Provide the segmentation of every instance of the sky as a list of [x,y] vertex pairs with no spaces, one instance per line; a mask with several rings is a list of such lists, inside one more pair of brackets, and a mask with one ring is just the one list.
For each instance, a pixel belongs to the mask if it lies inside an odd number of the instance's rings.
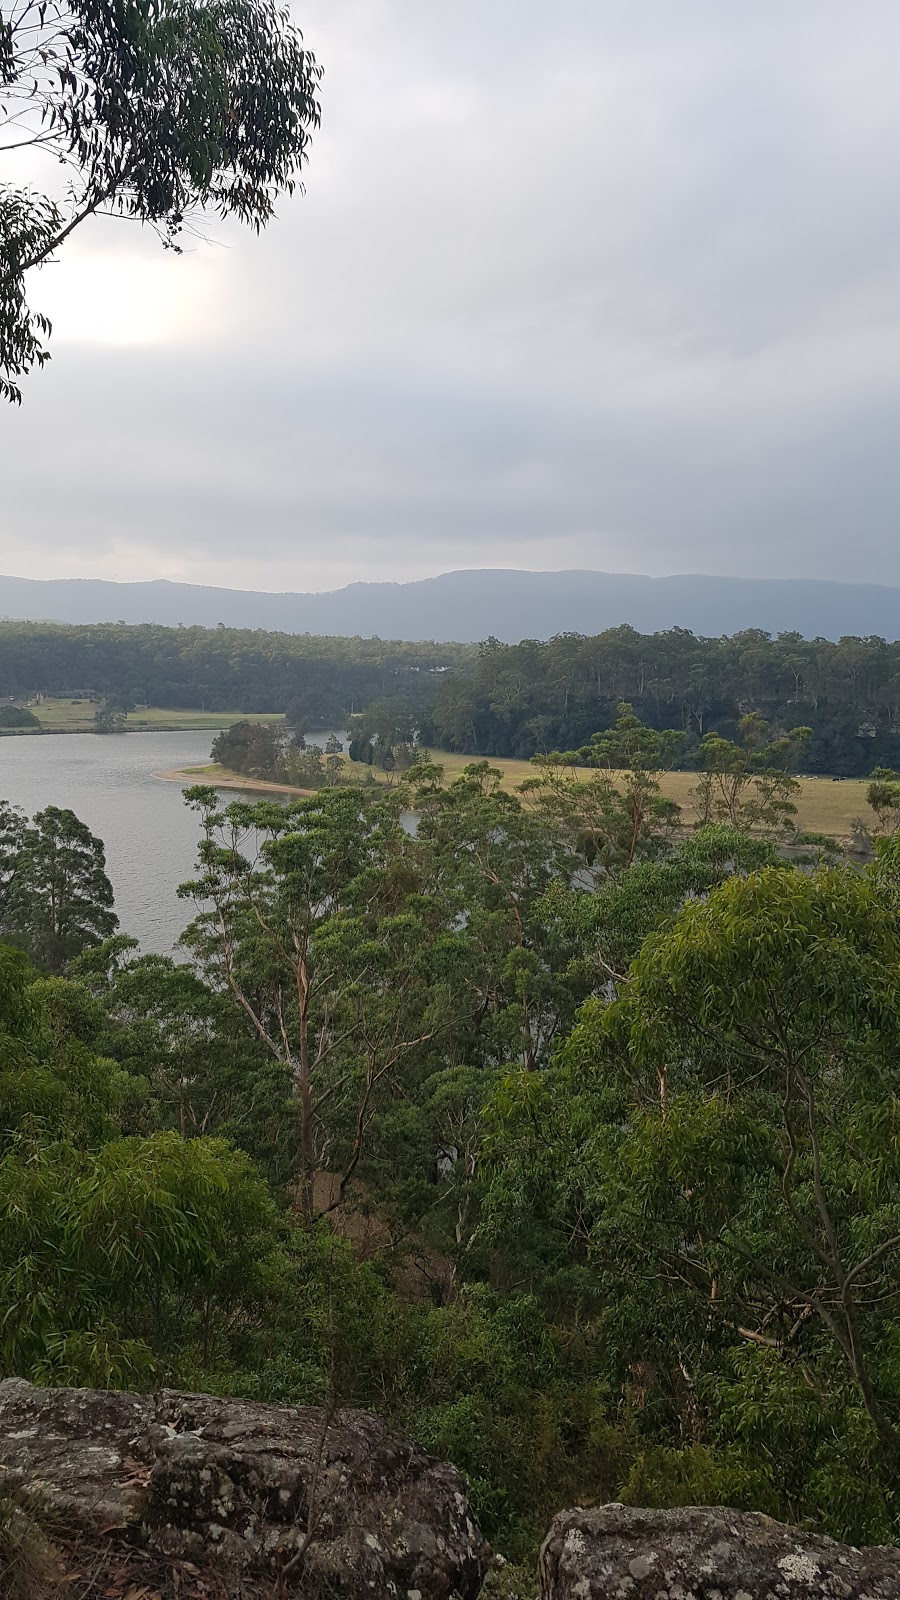
[[84,226],[30,283],[31,304],[53,317],[52,364],[28,380],[23,408],[0,411],[0,572],[33,577],[174,578],[253,589],[320,590],[358,579],[408,579],[469,566],[900,580],[900,8],[894,0],[757,0],[543,0],[299,0],[293,15],[324,68],[322,126],[314,141],[304,185],[262,237],[218,222],[178,258],[133,224],[102,220]]

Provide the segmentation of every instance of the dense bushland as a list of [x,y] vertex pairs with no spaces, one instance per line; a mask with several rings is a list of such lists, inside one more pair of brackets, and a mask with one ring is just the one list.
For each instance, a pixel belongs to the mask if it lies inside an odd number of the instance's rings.
[[[100,848],[66,812],[7,821],[6,895],[0,956],[0,1370],[46,1382],[191,1387],[285,1401],[333,1400],[376,1408],[466,1470],[488,1535],[513,1559],[525,1559],[555,1507],[614,1496],[641,1503],[726,1502],[808,1522],[855,1541],[900,1539],[896,1465],[900,1448],[900,1095],[900,858],[897,837],[882,837],[870,867],[790,865],[758,810],[678,831],[656,780],[670,748],[628,712],[592,746],[608,757],[585,786],[545,763],[521,795],[507,795],[486,761],[449,786],[424,762],[394,787],[325,787],[307,799],[225,802],[210,788],[188,792],[202,831],[195,877],[182,892],[196,907],[180,961],[142,954],[113,928]],[[82,909],[53,940],[44,861],[48,832],[73,854],[70,896]]]
[[419,711],[431,703],[441,675],[469,653],[469,646],[391,643],[375,639],[333,639],[250,630],[114,625],[72,626],[40,623],[0,622],[0,693],[19,699],[35,693],[61,695],[86,693],[124,708],[143,703],[166,708],[201,708],[209,711],[288,712],[294,726],[327,726],[365,708],[375,698],[387,694],[407,700]]
[[874,765],[897,766],[900,701],[900,645],[879,639],[806,640],[796,633],[772,637],[757,629],[721,639],[704,639],[678,628],[650,636],[622,626],[591,638],[572,635],[508,646],[491,639],[479,647],[476,657],[443,681],[424,738],[439,747],[488,755],[529,757],[543,751],[578,748],[611,717],[619,700],[632,703],[643,720],[657,729],[674,728],[686,734],[682,762],[690,766],[702,737],[714,731],[733,739],[742,716],[758,712],[780,735],[801,724],[811,729],[803,760],[805,772],[866,776]]
[[730,638],[702,639],[681,628],[647,636],[625,626],[591,637],[572,635],[508,646],[491,639],[480,646],[397,643],[376,639],[333,639],[245,630],[112,625],[76,626],[0,622],[0,693],[21,699],[31,694],[87,693],[116,706],[200,707],[211,711],[286,712],[293,728],[337,727],[363,712],[370,714],[374,741],[401,743],[401,729],[412,728],[426,746],[506,758],[577,749],[627,700],[647,725],[684,734],[680,764],[694,766],[702,737],[714,732],[733,740],[742,717],[757,712],[779,737],[799,725],[811,729],[803,754],[804,771],[849,776],[898,765],[900,714],[900,645],[875,638],[832,641],[750,630]]

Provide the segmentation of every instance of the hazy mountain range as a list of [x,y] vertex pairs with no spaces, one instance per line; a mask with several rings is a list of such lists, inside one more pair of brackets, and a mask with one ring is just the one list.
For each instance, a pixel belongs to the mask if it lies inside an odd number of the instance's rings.
[[165,581],[120,583],[89,579],[39,580],[0,576],[0,617],[78,623],[114,621],[252,628],[317,634],[466,642],[493,636],[510,642],[570,631],[589,635],[626,622],[644,633],[679,626],[700,635],[717,636],[751,628],[836,639],[844,635],[900,637],[900,588],[804,579],[745,579],[692,575],[657,577],[582,571],[535,572],[488,569],[453,572],[407,583],[358,582],[330,592],[297,594],[242,591]]

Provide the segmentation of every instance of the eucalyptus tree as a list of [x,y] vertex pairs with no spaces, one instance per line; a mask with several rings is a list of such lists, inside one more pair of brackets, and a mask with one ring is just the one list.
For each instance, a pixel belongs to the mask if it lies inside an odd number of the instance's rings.
[[242,720],[232,724],[216,736],[211,747],[211,759],[226,769],[269,780],[283,777],[282,767],[287,743],[286,728],[265,723]]
[[900,1161],[897,1154],[896,1063],[900,1032],[900,934],[893,904],[873,876],[833,868],[811,875],[771,870],[723,885],[703,904],[688,905],[670,931],[648,944],[634,966],[631,982],[603,1024],[642,1107],[627,1157],[633,1198],[623,1208],[649,1245],[655,1236],[666,1275],[705,1300],[707,1317],[819,1374],[842,1373],[854,1385],[880,1446],[895,1464],[900,1454],[900,1375],[893,1353],[900,1312]]
[[748,713],[739,722],[740,744],[715,733],[707,734],[700,742],[701,777],[693,793],[701,822],[724,822],[733,827],[754,829],[774,837],[789,837],[795,832],[796,800],[801,788],[790,772],[813,732],[807,727],[795,727],[788,734],[772,739],[768,723],[757,713]]
[[877,823],[877,834],[888,837],[900,832],[900,774],[889,768],[877,768],[872,771],[866,791],[867,804],[873,812]]
[[222,808],[214,790],[200,787],[186,792],[204,828],[196,878],[179,891],[196,902],[199,914],[183,938],[210,981],[231,995],[261,1045],[291,1076],[297,1122],[296,1163],[301,1210],[307,1218],[339,1205],[361,1161],[375,1121],[386,1100],[414,1098],[423,1050],[457,1023],[453,936],[444,902],[421,895],[413,841],[401,825],[399,799],[357,788],[332,788],[282,806],[274,801],[238,802]]
[[290,1077],[246,1030],[228,995],[206,983],[189,963],[156,954],[141,954],[136,941],[120,934],[76,958],[67,968],[67,977],[88,992],[102,1020],[94,1046],[128,1072],[131,1091],[122,1121],[131,1134],[159,1129],[174,1129],[187,1139],[206,1136],[232,1139],[256,1161],[272,1184],[284,1184],[294,1171],[294,1142],[285,1112],[290,1102]]
[[21,829],[8,897],[6,931],[22,942],[38,964],[60,973],[71,959],[112,935],[118,926],[112,886],[107,875],[104,845],[70,809],[48,806]]
[[210,1325],[225,1326],[234,1303],[241,1298],[243,1315],[260,1296],[277,1224],[275,1206],[245,1155],[216,1140],[183,1140],[173,1133],[155,1132],[144,1138],[122,1138],[118,1118],[127,1089],[127,1074],[91,1046],[91,1003],[79,988],[57,978],[34,981],[23,953],[0,944],[0,1376],[24,1376],[36,1381],[114,1386],[131,1381],[145,1382],[168,1368],[175,1343]]
[[6,927],[11,901],[13,884],[27,819],[20,809],[6,801],[0,801],[0,932]]
[[552,886],[570,886],[580,864],[573,841],[553,817],[542,815],[502,788],[502,774],[485,761],[469,764],[461,778],[446,787],[434,779],[435,769],[425,765],[410,769],[405,782],[420,817],[417,836],[427,891],[455,921],[460,965],[468,995],[469,1060],[505,1065],[518,1059],[528,1071],[546,1064],[557,1036],[570,1025],[582,990],[570,971],[572,944],[544,903]]
[[[593,735],[589,743],[578,750],[533,758],[537,774],[520,787],[542,814],[563,825],[577,842],[587,864],[609,874],[628,868],[638,860],[666,854],[681,816],[676,802],[661,794],[660,777],[674,765],[684,745],[684,735],[672,730],[659,731],[645,726],[626,703],[619,706],[615,726]],[[590,779],[584,776],[583,767],[596,769]]]
[[96,709],[94,716],[94,731],[101,735],[124,734],[127,728],[127,713],[122,707],[112,703],[106,703]]
[[272,218],[278,195],[294,190],[319,114],[319,68],[286,13],[268,0],[11,0],[0,15],[0,148],[6,156],[22,149],[46,153],[66,175],[64,198],[12,184],[0,185],[0,395],[21,402],[20,377],[47,360],[48,319],[28,308],[24,275],[52,258],[71,233],[92,215],[109,214],[151,224],[170,247],[196,214],[232,215],[258,232]]
[[722,824],[708,824],[682,837],[665,857],[653,854],[635,862],[626,870],[599,876],[590,895],[573,889],[554,891],[551,908],[573,938],[581,962],[592,975],[597,989],[610,996],[629,982],[629,969],[649,934],[671,924],[686,902],[706,898],[713,889],[733,876],[743,876],[769,866],[784,865],[773,842]]

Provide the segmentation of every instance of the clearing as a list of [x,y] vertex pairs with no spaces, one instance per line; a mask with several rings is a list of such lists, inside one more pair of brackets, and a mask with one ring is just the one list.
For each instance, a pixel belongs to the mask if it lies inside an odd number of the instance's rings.
[[[850,839],[854,819],[867,819],[868,809],[865,796],[867,779],[799,778],[801,792],[798,801],[797,825],[801,831],[826,834],[846,841]],[[167,778],[187,783],[210,783],[218,787],[301,795],[308,792],[283,785],[248,778],[215,765],[207,765],[161,774]],[[697,772],[670,772],[662,780],[663,793],[676,800],[682,808],[685,822],[690,825],[697,819],[690,791],[698,782]],[[488,764],[502,771],[502,788],[513,792],[526,778],[535,776],[535,768],[526,760],[490,758]],[[446,781],[451,781],[460,776],[465,767],[482,758],[433,750],[433,762],[443,767]],[[387,776],[378,769],[345,759],[345,773],[357,781],[365,781],[369,774],[378,781],[387,782]]]
[[[125,727],[126,732],[149,731],[206,730],[217,731],[241,720],[261,722],[279,722],[283,720],[280,713],[209,712],[202,709],[173,709],[141,706],[128,714]],[[39,720],[41,729],[5,729],[3,733],[14,736],[42,733],[92,732],[94,728],[94,715],[100,703],[84,699],[47,699],[28,707]]]

